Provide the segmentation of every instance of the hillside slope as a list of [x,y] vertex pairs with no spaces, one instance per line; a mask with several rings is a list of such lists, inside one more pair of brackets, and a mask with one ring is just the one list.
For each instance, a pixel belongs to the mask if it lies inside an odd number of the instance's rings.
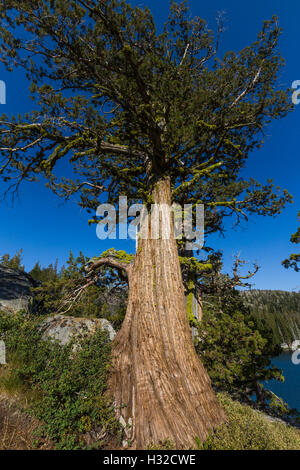
[[300,292],[291,292],[275,290],[250,290],[241,292],[244,298],[246,305],[248,305],[252,312],[259,322],[265,322],[272,330],[274,334],[274,343],[279,345],[284,343],[290,347],[294,340],[300,340]]
[[35,434],[41,424],[38,421],[24,412],[13,398],[4,394],[0,390],[0,450],[30,450],[34,449],[45,450],[51,450],[53,447],[50,440],[37,439]]
[[228,422],[217,429],[207,440],[203,445],[203,449],[210,450],[300,450],[300,431],[294,427],[287,425],[280,420],[271,417],[233,399],[229,395],[222,393],[218,393],[218,399],[224,408],[228,418]]

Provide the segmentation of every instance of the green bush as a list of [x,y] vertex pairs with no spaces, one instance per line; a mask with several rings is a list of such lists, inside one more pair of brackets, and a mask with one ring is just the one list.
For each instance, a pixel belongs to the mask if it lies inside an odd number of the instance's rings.
[[220,427],[210,435],[204,444],[199,443],[198,448],[201,450],[300,450],[300,431],[277,420],[272,420],[262,413],[254,410],[250,407],[233,400],[226,394],[218,394],[218,398],[226,413],[228,418],[228,422]]
[[[106,332],[99,331],[93,336],[83,335],[80,341],[76,340],[76,346],[72,343],[63,347],[56,343],[41,340],[41,333],[38,328],[38,319],[33,320],[25,316],[8,317],[0,314],[0,337],[5,340],[9,367],[9,374],[0,379],[0,385],[10,391],[15,387],[19,393],[31,391],[33,397],[29,404],[29,409],[42,423],[40,433],[53,440],[57,449],[78,449],[87,448],[87,440],[83,438],[93,431],[104,439],[116,436],[119,432],[120,428],[114,416],[113,408],[106,394],[107,384],[107,377],[110,365],[110,343]],[[95,444],[99,448],[105,444],[103,440]]]

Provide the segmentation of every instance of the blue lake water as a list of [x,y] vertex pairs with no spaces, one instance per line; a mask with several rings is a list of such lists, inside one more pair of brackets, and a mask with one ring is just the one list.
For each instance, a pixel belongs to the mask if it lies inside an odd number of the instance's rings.
[[297,408],[300,412],[300,364],[295,366],[292,362],[292,354],[287,352],[277,357],[272,360],[272,363],[278,367],[278,368],[283,370],[283,374],[285,378],[285,382],[269,381],[265,383],[266,388],[267,388],[274,392],[275,394],[284,399],[285,402],[292,408]]

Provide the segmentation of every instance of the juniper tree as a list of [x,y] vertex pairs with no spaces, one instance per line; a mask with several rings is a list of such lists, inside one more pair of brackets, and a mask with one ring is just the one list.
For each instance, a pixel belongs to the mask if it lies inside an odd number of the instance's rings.
[[[291,254],[289,258],[283,261],[282,264],[285,268],[293,268],[296,272],[300,272],[300,253],[294,253],[296,254]],[[300,225],[298,229],[293,235],[292,233],[290,241],[296,244],[300,243]],[[298,214],[298,218],[300,221],[300,211]]]
[[[219,58],[218,45],[223,30],[220,20],[215,35],[199,17],[192,18],[186,4],[170,3],[170,18],[159,32],[148,8],[133,7],[121,0],[44,0],[37,3],[23,0],[1,0],[1,60],[11,71],[16,66],[24,67],[31,82],[31,91],[37,109],[23,116],[1,117],[1,174],[9,189],[17,190],[22,180],[34,180],[41,174],[55,193],[66,198],[78,194],[79,205],[94,213],[100,198],[117,205],[120,195],[126,195],[129,202],[152,204],[205,204],[205,233],[222,232],[224,219],[233,214],[240,218],[253,214],[276,215],[290,198],[288,193],[277,191],[270,180],[263,184],[240,176],[249,154],[263,144],[265,126],[275,119],[284,117],[291,108],[288,91],[277,88],[277,78],[284,63],[276,47],[280,33],[276,18],[265,22],[255,42],[239,52],[229,52]],[[226,419],[214,395],[209,378],[195,352],[187,319],[185,297],[176,239],[141,239],[134,261],[109,254],[89,265],[89,276],[106,263],[129,279],[129,295],[126,317],[113,346],[113,365],[110,385],[116,408],[127,424],[127,434],[133,446],[142,448],[152,441],[173,440],[178,448],[192,446],[196,436],[203,440],[211,429]],[[181,262],[197,275],[206,266],[193,257],[181,256]],[[62,159],[70,162],[62,178],[56,168]]]

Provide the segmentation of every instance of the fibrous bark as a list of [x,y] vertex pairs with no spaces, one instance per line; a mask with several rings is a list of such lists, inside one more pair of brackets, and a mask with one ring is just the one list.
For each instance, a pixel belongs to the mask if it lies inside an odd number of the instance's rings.
[[[149,444],[172,440],[177,448],[188,448],[195,445],[195,438],[205,440],[210,430],[225,421],[225,415],[214,394],[209,377],[195,351],[187,316],[185,296],[176,241],[172,236],[167,239],[140,239],[134,263],[127,272],[129,280],[129,296],[126,317],[113,345],[113,368],[110,387],[113,392],[117,411],[122,422],[127,424],[126,434],[133,448],[145,449]],[[169,179],[163,179],[156,184],[153,194],[154,202],[158,204],[171,204]]]

